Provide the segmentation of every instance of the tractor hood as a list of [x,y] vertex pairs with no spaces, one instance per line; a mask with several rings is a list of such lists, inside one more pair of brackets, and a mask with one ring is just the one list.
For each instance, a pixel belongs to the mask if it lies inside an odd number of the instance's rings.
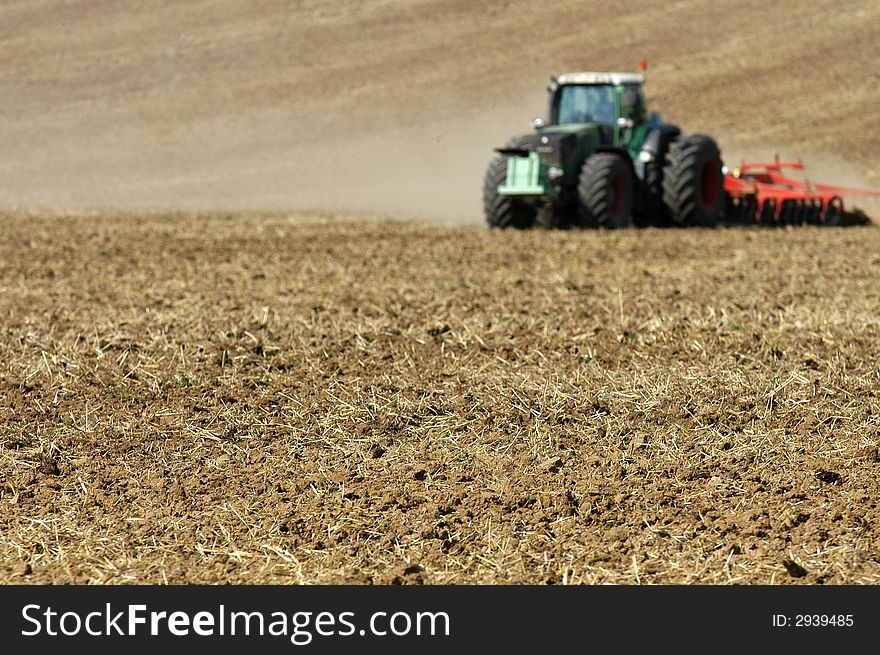
[[584,131],[589,131],[595,129],[601,129],[604,125],[593,122],[589,122],[587,123],[570,123],[546,126],[539,131],[539,134],[560,133],[576,133]]
[[535,136],[540,139],[541,136],[558,137],[558,135],[572,135],[576,138],[580,138],[584,136],[597,136],[610,138],[614,130],[613,126],[602,123],[588,122],[590,123],[571,123],[547,126],[538,131]]
[[603,130],[610,130],[610,127],[595,123],[578,123],[571,124],[547,126],[532,134],[520,137],[518,145],[495,149],[499,153],[511,156],[527,157],[530,152],[537,152],[548,165],[560,165],[565,163],[575,152],[578,140],[585,135],[600,135]]
[[577,153],[579,144],[585,141],[602,141],[604,136],[610,140],[612,128],[606,125],[595,123],[573,123],[569,124],[548,126],[534,133],[520,138],[519,142],[516,146],[496,149],[502,154],[518,157],[528,157],[531,152],[537,153],[542,163],[548,166],[567,168],[572,164]]

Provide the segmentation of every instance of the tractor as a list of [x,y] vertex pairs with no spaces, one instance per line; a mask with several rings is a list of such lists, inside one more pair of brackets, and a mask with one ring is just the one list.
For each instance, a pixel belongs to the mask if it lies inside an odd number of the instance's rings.
[[581,72],[550,78],[548,116],[531,121],[535,132],[516,137],[499,149],[486,172],[483,194],[485,216],[490,227],[526,229],[539,224],[547,227],[624,228],[632,224],[643,226],[713,226],[723,217],[725,201],[724,172],[720,152],[714,139],[704,134],[685,134],[675,125],[663,121],[657,112],[648,113],[643,92],[645,73]]

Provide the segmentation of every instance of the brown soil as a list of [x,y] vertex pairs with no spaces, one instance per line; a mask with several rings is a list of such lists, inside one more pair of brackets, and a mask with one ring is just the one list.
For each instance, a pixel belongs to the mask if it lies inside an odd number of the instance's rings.
[[0,427],[0,579],[9,582],[531,582],[876,583],[880,579],[878,401],[880,231],[875,228],[514,233],[320,216],[37,216],[14,213],[3,217],[0,376],[5,396]]
[[[482,229],[478,192],[491,150],[541,112],[547,75],[566,70],[632,68],[641,57],[651,60],[649,98],[667,119],[717,136],[727,157],[801,156],[830,182],[880,181],[872,108],[880,105],[874,50],[880,9],[876,3],[704,2],[561,3],[385,0],[381,2],[157,2],[141,4],[33,0],[0,6],[0,206],[0,396],[0,582],[621,583],[880,583],[878,379],[880,232],[877,228],[501,233]],[[343,209],[467,224],[351,217]],[[149,208],[203,210],[199,213],[153,213]]]

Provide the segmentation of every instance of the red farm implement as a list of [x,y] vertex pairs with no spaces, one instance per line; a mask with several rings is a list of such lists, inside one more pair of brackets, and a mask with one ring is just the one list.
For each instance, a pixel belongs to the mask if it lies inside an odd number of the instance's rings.
[[777,156],[772,163],[743,163],[738,167],[728,171],[724,177],[724,186],[727,196],[726,218],[733,222],[785,225],[813,224],[820,225],[833,225],[870,222],[859,210],[847,211],[843,199],[880,199],[880,192],[864,189],[815,183],[790,177],[785,171],[805,171],[805,166],[800,162],[782,162]]

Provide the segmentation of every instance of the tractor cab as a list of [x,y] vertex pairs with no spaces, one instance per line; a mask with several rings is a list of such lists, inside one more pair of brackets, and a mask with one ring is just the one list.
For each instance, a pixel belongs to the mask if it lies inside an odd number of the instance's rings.
[[618,153],[628,162],[637,157],[646,139],[651,123],[659,118],[646,119],[645,103],[642,88],[646,76],[639,73],[618,73],[583,72],[565,74],[551,78],[547,116],[533,120],[534,134],[520,137],[497,151],[507,157],[507,174],[497,190],[501,195],[531,198],[536,204],[546,200],[555,204],[573,202],[582,166],[588,157],[597,152],[609,151]]
[[548,119],[539,123],[542,127],[555,127],[568,131],[587,124],[606,126],[611,144],[618,146],[626,145],[632,135],[631,128],[647,122],[646,107],[642,88],[645,78],[643,74],[633,73],[608,73],[587,72],[583,73],[568,73],[552,79],[549,91]]

